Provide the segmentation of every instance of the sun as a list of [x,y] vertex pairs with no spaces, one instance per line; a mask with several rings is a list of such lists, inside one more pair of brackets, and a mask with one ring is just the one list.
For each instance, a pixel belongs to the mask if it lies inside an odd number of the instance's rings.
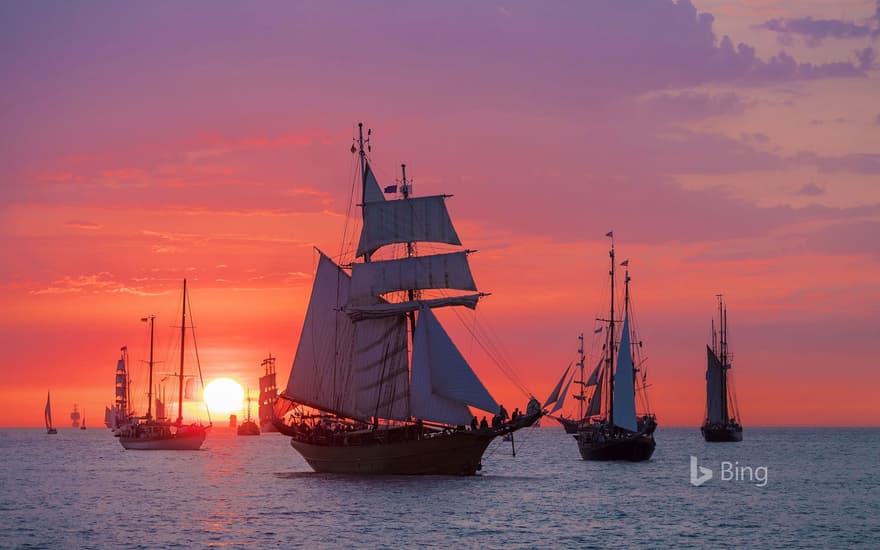
[[204,399],[207,405],[209,412],[217,414],[226,414],[241,411],[244,397],[244,391],[241,385],[229,378],[220,378],[212,381],[207,384],[204,390]]

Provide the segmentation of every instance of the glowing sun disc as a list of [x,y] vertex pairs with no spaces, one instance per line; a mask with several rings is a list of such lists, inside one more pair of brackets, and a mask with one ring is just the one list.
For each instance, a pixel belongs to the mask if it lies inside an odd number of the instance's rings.
[[244,391],[241,385],[229,378],[220,378],[214,380],[207,384],[204,390],[204,399],[210,412],[217,414],[225,414],[241,411],[244,395]]

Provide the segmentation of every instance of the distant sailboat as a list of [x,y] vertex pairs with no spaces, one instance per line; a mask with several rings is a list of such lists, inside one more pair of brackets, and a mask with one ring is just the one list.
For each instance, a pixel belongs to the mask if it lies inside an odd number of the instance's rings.
[[706,386],[707,398],[706,415],[701,431],[706,442],[737,442],[742,440],[743,434],[743,428],[739,421],[739,414],[736,400],[729,374],[731,363],[728,349],[727,326],[727,309],[723,302],[722,295],[718,295],[720,335],[715,331],[714,319],[712,327],[712,347],[707,346],[707,355]]
[[246,400],[247,406],[246,420],[237,426],[237,434],[241,436],[260,435],[261,431],[259,426],[251,419],[251,402],[250,391],[248,388]]
[[[604,358],[585,385],[595,384],[595,390],[592,395],[585,415],[590,422],[581,426],[575,435],[582,458],[586,460],[617,460],[640,461],[647,460],[652,456],[655,446],[653,434],[657,426],[655,416],[650,413],[646,393],[645,373],[642,369],[641,361],[633,361],[640,357],[639,350],[642,344],[634,334],[629,289],[630,280],[627,260],[619,264],[627,268],[624,279],[625,285],[624,316],[619,341],[615,340],[616,330],[614,290],[615,286],[615,253],[613,239],[610,252],[611,266],[611,298],[610,317],[604,320],[607,324]],[[636,405],[637,393],[641,398],[644,411],[637,416]]]
[[278,394],[276,379],[275,362],[276,358],[270,353],[268,357],[263,360],[261,366],[264,367],[264,375],[259,378],[260,392],[258,413],[261,430],[263,432],[277,432],[278,430],[274,424],[275,415],[274,409]]
[[127,345],[120,348],[121,355],[117,362],[115,373],[115,400],[112,407],[105,407],[105,418],[104,422],[106,427],[114,431],[125,425],[131,424],[134,414],[129,407],[131,403],[130,394],[130,382],[128,370],[128,362]]
[[82,423],[80,427],[80,430],[85,430],[87,429],[86,424],[85,410],[83,407],[82,418]]
[[[386,200],[367,160],[363,130],[360,124],[358,141],[351,151],[359,153],[363,225],[356,255],[364,260],[349,264],[350,274],[325,254],[321,253],[299,343],[285,390],[279,399],[291,402],[298,408],[286,419],[300,419],[295,424],[276,422],[280,431],[291,437],[291,444],[317,472],[422,475],[426,474],[473,475],[481,468],[482,455],[493,439],[533,424],[541,415],[540,404],[532,399],[526,413],[508,422],[498,422],[492,427],[479,428],[469,406],[495,414],[501,408],[465,360],[433,312],[433,308],[462,305],[474,309],[483,294],[477,293],[465,251],[416,256],[416,241],[461,246],[448,212],[444,195],[413,198],[404,165],[399,200]],[[397,245],[387,259],[373,258],[375,252],[388,245]],[[435,288],[445,292],[440,297],[428,299],[421,293]],[[446,294],[448,290],[472,292],[468,294]]]
[[51,412],[50,394],[47,390],[47,399],[44,412],[44,417],[47,433],[48,434],[58,434],[57,429],[53,427]]
[[81,415],[78,409],[78,405],[74,403],[73,407],[73,411],[70,413],[71,425],[74,428],[78,428],[80,424]]
[[[187,308],[190,304],[188,299],[186,279],[183,280],[183,299],[180,341],[180,362],[179,373],[175,375],[178,379],[178,418],[172,422],[161,417],[153,418],[152,414],[153,396],[153,367],[154,315],[141,319],[150,324],[150,347],[148,408],[145,416],[133,418],[133,423],[122,427],[117,434],[123,447],[129,450],[198,450],[204,442],[209,425],[195,424],[183,425],[183,404],[185,380],[184,358],[185,354],[185,344],[187,328],[193,329],[192,336],[195,341],[194,329],[190,313],[190,327],[187,326]],[[201,377],[200,365],[198,373]]]

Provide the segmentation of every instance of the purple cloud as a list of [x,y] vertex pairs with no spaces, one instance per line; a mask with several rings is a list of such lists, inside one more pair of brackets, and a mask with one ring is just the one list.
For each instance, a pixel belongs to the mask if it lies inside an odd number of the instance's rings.
[[880,174],[880,154],[866,153],[856,153],[832,157],[824,157],[812,152],[800,152],[792,159],[798,163],[814,165],[821,172],[842,172],[860,174]]
[[874,38],[880,35],[880,2],[878,2],[876,11],[873,16],[866,19],[864,23],[858,23],[834,19],[816,19],[810,16],[795,18],[776,18],[752,27],[778,33],[779,42],[785,45],[791,44],[795,36],[801,37],[806,45],[810,47],[819,47],[825,39],[851,39]]
[[718,116],[742,114],[746,109],[748,103],[740,96],[734,93],[713,94],[693,91],[689,91],[676,94],[666,93],[651,97],[643,102],[648,107],[673,119],[701,119]]
[[817,196],[825,194],[825,189],[817,184],[812,182],[804,185],[796,194],[803,196]]

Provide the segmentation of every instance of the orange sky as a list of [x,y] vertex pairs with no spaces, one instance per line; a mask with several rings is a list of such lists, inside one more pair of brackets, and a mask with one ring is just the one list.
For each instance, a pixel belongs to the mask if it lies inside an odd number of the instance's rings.
[[[405,161],[417,195],[448,193],[450,211],[464,246],[480,250],[470,260],[479,289],[493,294],[462,319],[490,327],[526,388],[543,400],[575,353],[579,332],[590,333],[606,301],[608,231],[614,229],[619,258],[630,258],[634,302],[649,367],[651,401],[661,425],[696,425],[703,419],[705,346],[718,292],[726,296],[737,389],[744,425],[879,425],[880,409],[872,388],[880,381],[874,349],[880,306],[880,110],[878,103],[876,2],[733,2],[649,2],[630,12],[618,5],[543,6],[514,2],[496,5],[380,7],[360,14],[358,4],[288,5],[274,14],[234,5],[218,6],[207,23],[196,6],[1,6],[0,62],[9,83],[0,93],[0,298],[5,314],[0,320],[0,426],[39,426],[47,388],[52,392],[57,424],[63,426],[75,402],[96,426],[113,396],[113,373],[120,346],[128,346],[135,369],[147,355],[143,316],[156,313],[161,353],[167,353],[182,277],[190,282],[205,379],[227,376],[255,389],[262,359],[270,352],[278,358],[279,385],[283,387],[294,355],[316,263],[315,246],[336,255],[345,229],[355,162],[348,149],[358,120],[373,128],[373,165],[382,185],[393,183]],[[527,400],[484,354],[452,313],[439,316],[496,399],[511,410]],[[852,25],[848,36],[832,33],[834,20]],[[796,24],[807,17],[818,22],[809,33]]]

